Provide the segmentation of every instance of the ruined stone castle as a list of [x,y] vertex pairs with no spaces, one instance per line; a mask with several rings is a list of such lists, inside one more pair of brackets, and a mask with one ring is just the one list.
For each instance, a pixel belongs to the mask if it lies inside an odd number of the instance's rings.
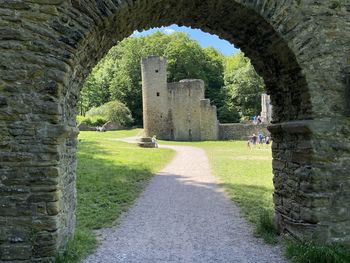
[[142,59],[141,63],[142,73],[143,114],[144,128],[146,136],[152,136],[156,134],[157,138],[168,140],[192,140],[196,141],[203,140],[214,140],[218,139],[218,124],[216,107],[210,104],[210,100],[204,98],[204,81],[195,79],[183,80],[177,83],[167,83],[167,63],[165,58],[154,56]]

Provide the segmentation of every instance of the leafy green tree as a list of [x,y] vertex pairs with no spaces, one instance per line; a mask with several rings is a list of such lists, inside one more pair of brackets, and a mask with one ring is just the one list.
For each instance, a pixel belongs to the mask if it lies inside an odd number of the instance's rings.
[[206,76],[207,82],[207,86],[205,94],[205,98],[210,98],[212,103],[216,105],[219,109],[224,106],[224,95],[222,91],[222,87],[224,86],[224,66],[225,58],[219,51],[212,47],[204,49],[205,56],[204,63],[202,62]]
[[249,118],[254,115],[258,115],[261,110],[261,94],[265,91],[265,86],[263,80],[256,72],[249,59],[241,52],[227,58],[225,63],[224,80],[225,85],[222,91],[224,95],[224,106],[219,109],[219,116],[221,117],[221,121],[228,122],[238,121],[238,115],[240,120]]
[[124,126],[130,126],[133,121],[133,119],[130,110],[126,107],[127,106],[119,101],[115,100],[106,103],[98,107],[94,107],[89,110],[86,114],[87,117],[101,117],[101,119],[104,119],[108,121],[111,121],[119,125]]
[[82,90],[80,94],[80,98],[78,106],[79,106],[79,115],[85,115],[86,111],[93,107],[97,107],[109,101],[111,97],[108,87],[109,87],[110,75],[111,75],[110,71],[111,65],[110,61],[108,61],[102,60],[93,70],[91,74],[86,79]]

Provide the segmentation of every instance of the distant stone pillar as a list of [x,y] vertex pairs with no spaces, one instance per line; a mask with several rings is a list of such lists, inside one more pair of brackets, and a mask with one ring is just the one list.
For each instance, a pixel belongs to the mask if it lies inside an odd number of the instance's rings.
[[262,110],[260,115],[263,123],[270,123],[272,120],[272,106],[270,102],[270,95],[263,93],[261,96],[261,102]]

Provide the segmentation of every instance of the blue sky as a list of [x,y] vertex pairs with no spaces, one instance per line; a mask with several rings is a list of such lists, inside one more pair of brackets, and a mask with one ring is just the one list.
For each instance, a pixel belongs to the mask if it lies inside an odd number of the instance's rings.
[[225,40],[220,39],[218,36],[209,34],[202,31],[198,29],[192,29],[188,27],[180,27],[176,25],[172,25],[167,27],[156,28],[140,32],[136,31],[133,34],[133,36],[142,36],[151,34],[157,31],[161,31],[167,34],[170,34],[176,31],[180,32],[184,32],[189,34],[190,38],[198,41],[202,47],[207,47],[211,46],[221,51],[222,54],[227,55],[231,55],[240,50],[235,48],[232,44]]

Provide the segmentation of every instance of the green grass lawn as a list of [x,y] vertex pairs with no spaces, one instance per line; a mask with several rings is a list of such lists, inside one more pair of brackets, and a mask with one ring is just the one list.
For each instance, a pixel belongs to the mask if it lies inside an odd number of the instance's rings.
[[74,239],[69,243],[68,248],[62,257],[58,258],[56,262],[77,262],[92,251],[96,245],[96,239],[93,231],[100,228],[112,226],[123,212],[127,211],[154,173],[160,170],[169,162],[174,155],[174,151],[167,149],[145,149],[141,148],[136,145],[115,140],[124,137],[135,136],[140,130],[127,130],[123,131],[101,133],[93,132],[81,132],[79,136],[78,152],[77,156],[78,160],[77,173],[77,191],[78,199],[76,215],[77,219],[76,233]]

